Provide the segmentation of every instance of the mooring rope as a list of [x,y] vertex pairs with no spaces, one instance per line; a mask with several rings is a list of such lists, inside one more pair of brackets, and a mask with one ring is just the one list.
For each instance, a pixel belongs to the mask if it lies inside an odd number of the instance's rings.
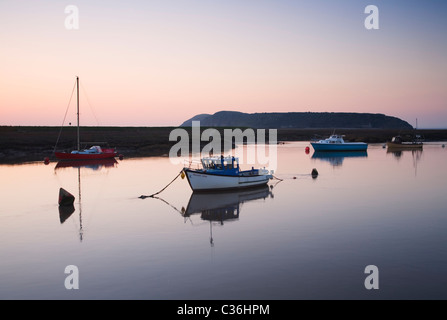
[[[165,190],[167,188],[183,173],[183,168],[176,177],[167,185],[159,191],[153,194],[149,195],[142,195],[138,198],[143,199],[145,199],[149,197],[154,198],[155,198],[155,196],[159,194]],[[314,168],[312,172],[312,177],[316,177],[318,174],[318,172]],[[279,178],[274,175],[271,176],[280,182],[284,180],[284,179]],[[296,179],[296,177],[292,178],[295,179]],[[306,175],[307,177],[307,174]]]
[[277,177],[274,175],[272,175],[272,177],[280,181],[282,181],[284,180]]
[[138,198],[145,199],[149,197],[155,198],[154,197],[162,192],[170,185],[183,173],[183,168],[176,177],[167,185],[162,189],[159,191],[151,195],[142,195]]
[[274,175],[272,175],[273,178],[280,181],[284,181],[286,179],[297,179],[297,175],[299,177],[304,177],[311,176],[315,179],[318,175],[319,174],[317,170],[317,169],[314,168],[310,174],[293,174],[291,178],[289,177],[285,177],[281,179]]

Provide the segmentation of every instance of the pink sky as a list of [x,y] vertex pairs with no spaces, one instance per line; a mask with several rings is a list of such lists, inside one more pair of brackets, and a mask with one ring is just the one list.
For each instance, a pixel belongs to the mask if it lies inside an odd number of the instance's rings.
[[[1,69],[0,86],[0,125],[60,125],[77,75],[81,82],[81,125],[176,126],[196,114],[232,110],[244,112],[363,112],[380,113],[400,117],[414,126],[417,118],[419,127],[447,127],[447,42],[442,31],[447,29],[441,13],[447,6],[434,1],[419,7],[405,5],[404,1],[376,1],[380,12],[380,30],[366,30],[364,25],[366,1],[343,1],[329,4],[325,1],[208,1],[193,0],[156,2],[140,1],[96,3],[85,1],[72,1],[79,8],[79,30],[65,29],[65,5],[59,1],[1,1],[0,6]],[[66,123],[75,121],[75,105],[73,100]]]

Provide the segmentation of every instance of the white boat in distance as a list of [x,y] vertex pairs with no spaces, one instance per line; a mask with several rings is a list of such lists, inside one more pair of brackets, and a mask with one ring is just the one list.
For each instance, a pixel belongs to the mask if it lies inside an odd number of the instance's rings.
[[332,134],[329,138],[317,141],[311,142],[311,144],[315,151],[367,151],[367,143],[361,142],[344,142],[343,136]]
[[210,157],[202,158],[201,161],[202,169],[183,168],[182,177],[184,171],[190,186],[193,191],[209,191],[239,189],[259,186],[267,184],[269,180],[273,178],[273,175],[266,169],[254,169],[241,171],[239,165],[239,159],[234,157]]

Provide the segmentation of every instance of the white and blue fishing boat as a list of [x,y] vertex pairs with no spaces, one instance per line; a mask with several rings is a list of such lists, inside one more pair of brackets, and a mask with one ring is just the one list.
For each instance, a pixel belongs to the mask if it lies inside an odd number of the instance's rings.
[[311,142],[311,144],[315,151],[367,151],[367,143],[361,142],[344,142],[343,136],[332,134],[329,138],[317,141]]
[[239,159],[236,157],[207,157],[201,159],[201,168],[193,169],[190,167],[183,169],[182,176],[183,178],[183,172],[186,176],[189,184],[193,191],[207,191],[226,190],[246,188],[266,185],[273,176],[271,172],[264,168],[247,170],[241,171],[239,165]]

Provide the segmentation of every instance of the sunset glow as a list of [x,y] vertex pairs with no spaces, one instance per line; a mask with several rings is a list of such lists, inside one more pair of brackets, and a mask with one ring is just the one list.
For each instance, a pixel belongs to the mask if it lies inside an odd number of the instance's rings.
[[[363,24],[368,15],[363,10],[371,1],[276,1],[232,0],[220,1],[198,0],[176,1],[84,1],[74,0],[69,3],[58,1],[18,1],[6,0],[0,2],[1,73],[0,84],[0,125],[61,125],[77,75],[81,79],[82,125],[123,126],[176,126],[197,114],[231,110],[251,113],[260,112],[358,112],[381,113],[402,118],[415,127],[416,117],[420,128],[447,128],[447,20],[445,16],[447,3],[442,1],[372,1],[379,9],[380,29],[368,31]],[[79,29],[67,29],[65,9],[69,4],[78,8]],[[66,123],[76,121],[73,99]]]

